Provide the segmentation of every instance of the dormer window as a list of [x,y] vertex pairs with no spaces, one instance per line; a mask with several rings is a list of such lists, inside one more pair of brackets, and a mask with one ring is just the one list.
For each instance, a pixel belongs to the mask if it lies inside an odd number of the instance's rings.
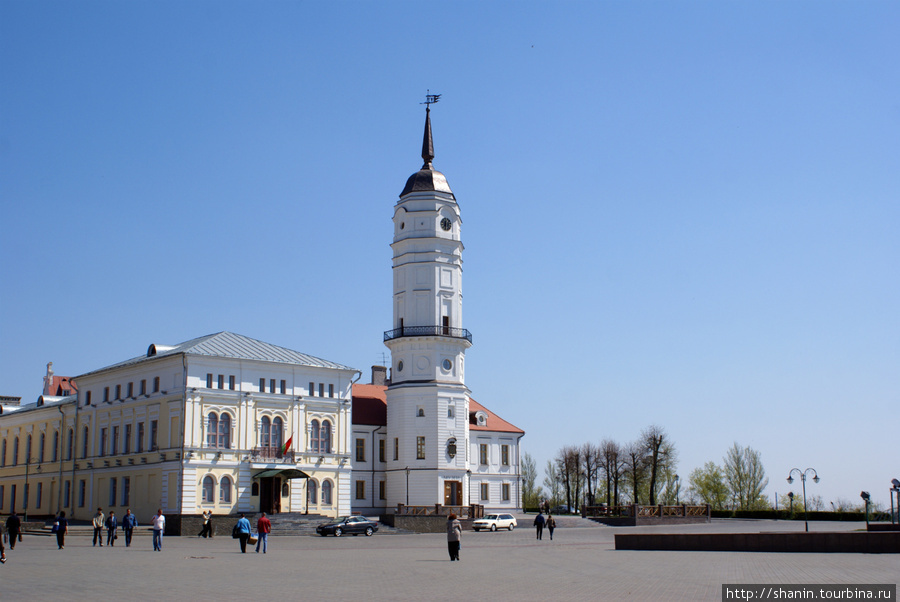
[[425,417],[425,415],[424,408],[420,407],[417,409],[417,413],[416,416],[419,417]]

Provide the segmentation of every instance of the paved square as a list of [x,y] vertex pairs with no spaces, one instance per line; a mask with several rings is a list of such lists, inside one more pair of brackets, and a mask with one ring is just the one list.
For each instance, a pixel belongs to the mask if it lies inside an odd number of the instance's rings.
[[[65,550],[58,550],[52,537],[26,537],[0,569],[0,598],[7,600],[72,600],[144,597],[159,600],[223,600],[283,597],[287,599],[448,600],[512,599],[519,600],[631,599],[636,600],[720,600],[722,583],[899,583],[900,555],[673,552],[615,551],[613,536],[616,532],[751,532],[803,530],[803,522],[765,521],[717,521],[702,525],[626,528],[573,526],[584,524],[578,519],[563,519],[552,542],[545,529],[543,541],[537,542],[528,517],[519,517],[521,527],[512,532],[464,532],[460,563],[449,562],[444,534],[377,534],[372,537],[270,537],[269,554],[240,553],[238,542],[227,536],[206,540],[189,537],[165,537],[163,552],[153,552],[149,536],[136,537],[132,547],[94,548],[86,535],[69,536]],[[860,523],[813,523],[810,530],[822,531],[859,529]]]

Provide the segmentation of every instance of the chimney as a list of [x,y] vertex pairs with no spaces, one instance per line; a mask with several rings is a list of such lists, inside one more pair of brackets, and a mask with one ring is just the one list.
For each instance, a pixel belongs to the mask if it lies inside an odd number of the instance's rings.
[[375,385],[384,386],[386,385],[387,372],[387,368],[383,366],[372,366],[371,384]]

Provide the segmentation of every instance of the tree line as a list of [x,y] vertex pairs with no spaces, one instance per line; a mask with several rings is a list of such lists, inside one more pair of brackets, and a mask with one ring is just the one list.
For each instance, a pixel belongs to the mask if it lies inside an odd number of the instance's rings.
[[564,446],[546,463],[542,484],[538,484],[538,472],[535,460],[526,451],[522,459],[523,499],[526,508],[535,508],[544,500],[552,506],[564,505],[577,513],[582,505],[594,506],[604,504],[612,507],[627,504],[654,505],[658,504],[671,505],[679,503],[708,504],[714,509],[730,509],[753,510],[771,507],[762,493],[768,482],[759,452],[736,443],[727,451],[721,465],[711,461],[691,472],[685,484],[677,472],[678,455],[675,444],[663,427],[652,425],[642,431],[635,440],[625,443],[606,438],[598,444],[586,443],[579,446]]

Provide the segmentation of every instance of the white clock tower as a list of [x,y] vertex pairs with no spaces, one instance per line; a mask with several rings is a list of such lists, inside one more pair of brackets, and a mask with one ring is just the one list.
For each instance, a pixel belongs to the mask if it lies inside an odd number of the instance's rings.
[[394,209],[393,264],[393,328],[384,333],[385,345],[390,349],[392,365],[391,381],[386,393],[387,416],[386,485],[387,506],[408,505],[468,505],[467,458],[468,443],[469,391],[464,381],[465,352],[472,344],[471,334],[462,326],[462,262],[461,221],[459,207],[444,175],[431,166],[434,157],[429,105],[438,99],[429,95],[427,105],[422,155],[425,165],[409,178]]

